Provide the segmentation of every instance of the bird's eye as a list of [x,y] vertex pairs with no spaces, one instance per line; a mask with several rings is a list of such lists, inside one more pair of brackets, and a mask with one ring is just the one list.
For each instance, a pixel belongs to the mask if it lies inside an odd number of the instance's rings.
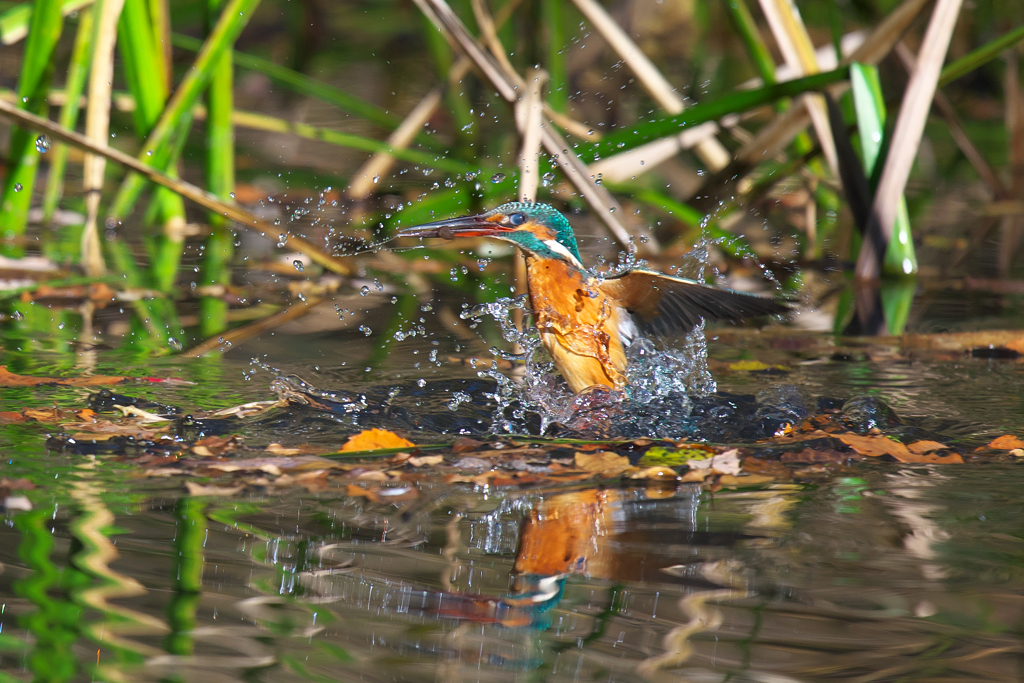
[[508,221],[511,225],[516,226],[522,225],[526,222],[526,218],[525,214],[516,212],[512,214],[508,217]]

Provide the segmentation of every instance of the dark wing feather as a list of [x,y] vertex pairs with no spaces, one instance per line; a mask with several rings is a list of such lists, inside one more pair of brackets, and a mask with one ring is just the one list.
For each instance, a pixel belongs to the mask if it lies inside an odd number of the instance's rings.
[[664,335],[689,332],[702,321],[715,321],[720,320],[737,321],[749,317],[783,314],[792,311],[786,304],[772,299],[713,287],[705,284],[652,271],[637,269],[619,276],[606,279],[598,285],[604,293],[618,302],[632,314],[643,332]]

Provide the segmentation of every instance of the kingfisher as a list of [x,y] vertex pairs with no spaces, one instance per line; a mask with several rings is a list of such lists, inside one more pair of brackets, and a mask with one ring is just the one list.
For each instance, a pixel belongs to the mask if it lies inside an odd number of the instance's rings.
[[534,202],[508,202],[481,214],[452,218],[402,229],[396,236],[453,239],[465,237],[488,237],[508,241],[521,249],[526,259],[528,304],[542,343],[574,394],[599,386],[622,392],[627,386],[627,349],[632,342],[648,335],[663,336],[688,333],[703,321],[735,321],[750,317],[778,315],[791,311],[787,304],[768,298],[729,290],[639,267],[601,275],[588,272],[584,267],[572,227],[564,215],[549,204]]

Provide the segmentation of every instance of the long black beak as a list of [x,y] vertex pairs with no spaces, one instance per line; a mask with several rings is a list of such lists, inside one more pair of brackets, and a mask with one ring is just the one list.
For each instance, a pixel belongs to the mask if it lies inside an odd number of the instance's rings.
[[484,215],[475,215],[455,218],[428,223],[403,229],[396,233],[395,237],[412,237],[454,239],[460,237],[469,237],[492,236],[514,231],[514,229],[488,220]]

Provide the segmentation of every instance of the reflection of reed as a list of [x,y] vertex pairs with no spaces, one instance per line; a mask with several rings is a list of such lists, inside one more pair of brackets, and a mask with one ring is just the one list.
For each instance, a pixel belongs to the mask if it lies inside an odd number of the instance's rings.
[[[99,581],[99,585],[93,585],[73,592],[73,598],[80,604],[98,610],[103,616],[102,620],[82,624],[82,632],[100,645],[122,652],[149,658],[162,653],[161,649],[125,638],[118,634],[148,635],[168,633],[168,626],[160,620],[136,610],[109,603],[113,599],[143,596],[148,592],[137,580],[112,570],[109,565],[120,556],[108,537],[114,517],[101,498],[102,490],[94,480],[96,461],[91,455],[88,461],[75,467],[78,479],[70,485],[70,495],[82,510],[69,524],[71,535],[82,543],[83,549],[72,556],[71,561],[83,572]],[[103,667],[105,676],[117,677],[116,673]]]
[[[690,617],[690,621],[672,628],[665,636],[663,642],[665,650],[663,654],[649,658],[638,664],[637,671],[646,678],[655,678],[659,675],[668,676],[663,673],[665,669],[677,667],[686,662],[694,654],[694,648],[689,639],[696,633],[716,630],[722,625],[724,618],[722,612],[713,606],[707,604],[708,602],[746,597],[748,593],[729,589],[723,589],[693,593],[682,598],[678,603],[682,612]],[[673,676],[672,679],[678,681],[679,677]]]
[[888,506],[894,515],[904,522],[910,529],[910,534],[904,536],[903,540],[905,548],[910,555],[921,560],[921,572],[925,579],[936,580],[944,578],[948,572],[945,568],[931,561],[936,557],[935,545],[949,539],[950,534],[939,526],[932,517],[937,512],[945,509],[945,506],[928,502],[921,502],[916,499],[924,497],[928,490],[949,478],[939,473],[933,466],[923,472],[907,469],[887,476],[895,496],[887,499]]

